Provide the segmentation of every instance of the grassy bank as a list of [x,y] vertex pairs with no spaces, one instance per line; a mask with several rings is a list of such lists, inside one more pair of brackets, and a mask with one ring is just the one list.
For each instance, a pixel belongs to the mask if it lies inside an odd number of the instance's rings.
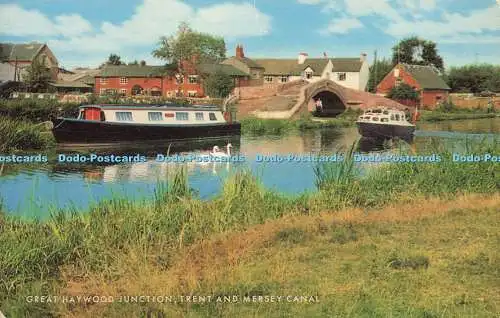
[[[99,204],[88,213],[69,215],[56,212],[49,222],[27,222],[0,214],[0,303],[7,316],[47,317],[65,315],[69,312],[90,316],[138,316],[147,312],[163,312],[165,316],[187,315],[198,317],[241,314],[247,317],[252,311],[265,310],[262,314],[276,317],[278,308],[302,316],[329,315],[328,308],[353,316],[376,314],[383,316],[395,308],[402,310],[410,303],[413,309],[442,313],[443,305],[429,295],[427,299],[409,299],[411,291],[417,288],[423,292],[440,274],[455,275],[452,267],[449,272],[435,256],[441,249],[426,251],[425,246],[435,246],[429,238],[445,221],[424,223],[408,236],[404,224],[382,226],[368,222],[343,228],[330,223],[320,223],[321,212],[332,211],[325,215],[336,216],[335,210],[360,209],[376,216],[375,210],[390,205],[407,204],[416,208],[433,198],[438,198],[441,207],[453,206],[456,197],[473,193],[486,194],[497,203],[500,186],[500,167],[490,163],[452,163],[447,160],[452,154],[442,152],[443,162],[395,164],[375,170],[361,179],[349,160],[340,165],[322,164],[316,168],[318,192],[291,198],[268,190],[248,172],[237,173],[226,181],[219,196],[209,201],[199,200],[188,187],[186,173],[182,171],[171,180],[159,187],[152,202],[133,202],[119,198]],[[235,294],[266,295],[283,293],[319,295],[329,301],[321,305],[294,306],[286,304],[272,308],[254,306],[140,303],[130,304],[91,304],[31,303],[26,301],[27,295],[103,295],[134,294],[183,295],[206,293],[220,295]],[[276,239],[266,240],[263,247],[258,241],[232,241],[242,246],[227,256],[222,248],[199,249],[209,237],[237,231],[252,231],[253,226],[275,220],[302,216],[315,220],[317,232],[310,233],[302,228],[276,230]],[[496,246],[496,240],[489,228],[470,229],[487,224],[494,226],[496,214],[486,211],[480,223],[468,223],[470,210],[461,211],[465,220],[458,228],[467,228],[467,237],[476,238],[479,234],[485,245],[480,245],[489,257]],[[228,261],[241,274],[248,272],[246,277],[226,275],[225,268],[207,272],[195,259],[184,264],[178,255],[186,255],[198,250],[197,256],[223,264]],[[482,280],[457,301],[470,302],[469,295],[482,295],[488,302],[483,309],[485,314],[499,308],[482,292],[488,288],[487,277],[477,273]],[[356,278],[349,290],[354,292],[354,298],[344,295],[338,298],[334,289],[318,284],[318,280],[333,281],[335,286],[345,285],[353,274]],[[447,229],[452,235],[433,236],[442,245],[458,250],[463,248],[453,243],[453,235],[465,238],[463,230],[455,231],[451,224]],[[479,256],[471,268],[490,273],[491,269],[498,268],[498,259]],[[330,249],[342,251],[344,243],[353,252],[340,268],[327,265],[339,260]],[[481,144],[472,146],[468,151],[478,153],[499,153],[498,146]],[[237,261],[244,251],[256,247],[253,260],[265,259],[269,262]],[[283,259],[296,263],[297,276],[286,276],[292,269],[284,268]],[[404,297],[397,292],[389,295],[377,291],[397,290],[405,286]],[[390,240],[384,243],[380,231],[390,231]],[[308,270],[306,264],[314,264],[315,268],[323,267],[324,271]],[[453,301],[451,295],[445,295],[442,301]],[[469,285],[453,278],[464,289]],[[305,258],[295,259],[299,249]],[[316,244],[324,240],[334,240],[329,243]],[[265,257],[274,252],[277,258]],[[470,261],[474,262],[476,256],[470,255]],[[428,270],[420,269],[427,263]],[[414,266],[416,271],[405,269]],[[352,253],[346,248],[345,255]]]
[[12,119],[6,117],[0,116],[0,152],[15,150],[31,149],[34,150],[42,150],[54,145],[54,141],[51,134],[43,131],[43,127],[29,122]]
[[359,111],[351,110],[350,109],[337,117],[325,119],[321,118],[315,118],[310,114],[304,115],[297,119],[286,120],[276,119],[261,119],[253,117],[245,118],[241,120],[243,134],[252,135],[278,135],[296,131],[302,131],[311,129],[332,128],[340,128],[353,126],[356,119],[360,113]]
[[464,120],[471,119],[494,118],[500,115],[496,113],[489,113],[482,111],[471,112],[469,111],[444,112],[434,111],[422,111],[420,120],[426,122],[431,122],[451,120]]

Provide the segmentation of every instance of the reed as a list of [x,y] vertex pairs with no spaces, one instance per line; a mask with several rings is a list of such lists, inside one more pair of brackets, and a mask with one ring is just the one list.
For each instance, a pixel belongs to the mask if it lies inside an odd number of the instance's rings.
[[[110,282],[125,278],[130,272],[131,266],[152,267],[161,272],[171,267],[176,255],[194,243],[202,241],[213,235],[240,230],[286,216],[315,215],[324,210],[335,211],[344,207],[371,208],[417,198],[439,197],[452,198],[460,193],[498,193],[500,186],[500,169],[496,163],[455,163],[445,160],[439,163],[405,163],[389,164],[360,175],[350,159],[332,166],[321,166],[316,169],[318,192],[304,194],[300,196],[287,196],[265,189],[259,179],[247,170],[238,170],[225,181],[221,193],[212,200],[204,201],[193,195],[189,188],[186,171],[176,170],[166,184],[158,186],[152,201],[135,202],[119,197],[96,204],[87,214],[80,211],[54,211],[49,221],[27,221],[0,214],[0,301],[3,311],[9,316],[55,316],[59,309],[54,304],[27,303],[23,297],[29,295],[57,294],[68,280],[77,281],[96,275]],[[499,154],[499,144],[487,140],[480,142],[470,142],[462,149],[435,149],[443,157],[449,158],[453,151]],[[357,231],[348,228],[332,233],[327,241],[337,244],[348,244],[360,238]],[[278,235],[290,245],[307,240],[302,231],[296,230]],[[347,152],[346,157],[353,156],[357,148],[354,144]],[[400,260],[411,259],[403,255]],[[401,147],[400,152],[407,151],[405,147]],[[435,145],[429,144],[430,152]]]
[[51,139],[46,136],[41,132],[40,127],[27,122],[11,119],[0,116],[0,151],[4,152],[12,150],[33,149],[44,149],[51,145]]

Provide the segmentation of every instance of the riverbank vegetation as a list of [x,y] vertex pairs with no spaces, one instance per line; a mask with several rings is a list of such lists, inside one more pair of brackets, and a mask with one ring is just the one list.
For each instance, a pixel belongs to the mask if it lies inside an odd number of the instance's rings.
[[358,117],[361,112],[357,110],[348,109],[348,110],[336,117],[335,118],[315,117],[311,114],[305,114],[296,119],[263,119],[252,117],[248,117],[241,120],[243,134],[254,135],[279,135],[296,131],[302,131],[311,129],[332,128],[340,128],[353,126],[357,117]]
[[24,121],[16,120],[6,117],[0,115],[0,152],[29,149],[36,150],[41,150],[46,149],[54,145],[53,136],[43,131],[42,125],[36,125],[32,123]]
[[[428,151],[440,153],[443,159],[440,163],[402,163],[384,165],[361,176],[351,162],[322,164],[316,168],[318,192],[289,197],[267,189],[248,171],[239,171],[226,180],[219,195],[210,201],[199,200],[189,188],[186,174],[182,171],[158,189],[152,202],[133,202],[119,197],[99,204],[88,213],[55,211],[48,222],[26,221],[0,214],[0,302],[6,316],[55,316],[73,314],[92,317],[157,314],[167,316],[198,316],[251,315],[256,312],[266,316],[277,316],[279,310],[300,316],[385,316],[405,313],[438,316],[445,312],[460,314],[474,312],[482,316],[490,316],[499,310],[497,238],[492,234],[499,225],[497,216],[500,184],[500,168],[495,164],[482,162],[460,163],[451,161],[451,153],[437,148]],[[95,304],[87,303],[37,303],[25,301],[28,295],[112,295],[271,295],[284,293],[288,295],[315,295],[320,297],[321,304],[258,304],[132,303]],[[466,153],[499,153],[498,144],[485,143],[466,143]]]

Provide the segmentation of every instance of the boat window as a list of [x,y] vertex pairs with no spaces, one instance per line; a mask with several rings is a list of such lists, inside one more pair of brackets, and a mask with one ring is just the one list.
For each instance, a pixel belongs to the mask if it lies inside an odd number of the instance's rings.
[[180,120],[187,121],[188,119],[188,113],[186,112],[176,112],[176,120]]
[[381,122],[387,122],[390,120],[387,118],[381,118]]
[[218,120],[217,119],[215,115],[215,113],[211,112],[210,114],[209,112],[209,119],[212,121]]
[[132,114],[131,112],[116,112],[116,120],[119,121],[133,121]]
[[204,120],[204,113],[200,112],[196,112],[195,114],[196,118],[196,120]]
[[371,117],[370,116],[366,116],[365,119],[369,120]]
[[383,111],[383,112],[384,115],[388,115],[390,113],[387,111]]
[[391,121],[394,121],[395,119],[394,113],[393,115],[392,113],[390,117]]
[[400,121],[400,115],[398,114],[395,115],[395,120],[398,121]]
[[373,117],[372,120],[375,121],[379,121],[379,118],[377,117]]
[[104,111],[101,111],[100,114],[100,120],[102,121],[106,121],[106,119]]
[[162,121],[163,119],[162,112],[148,112],[148,117],[149,121]]
[[76,119],[84,119],[84,111],[82,108],[79,112],[78,118]]

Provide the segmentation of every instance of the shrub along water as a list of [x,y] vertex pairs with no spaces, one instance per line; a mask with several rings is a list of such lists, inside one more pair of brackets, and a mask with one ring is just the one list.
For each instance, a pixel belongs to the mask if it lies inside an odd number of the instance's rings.
[[[0,303],[8,316],[56,316],[57,305],[49,303],[26,303],[24,296],[55,294],[68,275],[82,277],[95,273],[111,280],[121,277],[131,254],[138,256],[141,262],[154,264],[161,267],[168,267],[174,255],[184,246],[203,239],[212,234],[245,228],[287,215],[314,214],[325,210],[350,206],[368,208],[396,202],[409,198],[432,196],[453,196],[459,193],[494,193],[500,190],[500,169],[497,164],[480,162],[463,164],[450,162],[451,152],[439,150],[443,160],[437,163],[402,163],[388,164],[378,168],[364,176],[354,174],[355,167],[347,162],[317,169],[318,192],[295,197],[286,196],[264,189],[260,181],[247,170],[239,171],[225,181],[221,193],[212,200],[204,201],[197,198],[189,188],[185,170],[180,170],[162,187],[158,187],[154,202],[133,202],[120,198],[115,198],[97,205],[87,213],[55,211],[48,222],[33,221],[29,222],[0,214]],[[483,143],[469,144],[467,151],[478,153],[500,153],[498,144]],[[355,240],[355,233],[348,233],[345,240]],[[287,233],[286,237],[295,237],[301,233]],[[355,145],[347,153],[353,156]]]
[[53,143],[52,139],[42,132],[41,126],[32,124],[32,123],[16,120],[0,116],[0,152],[10,151],[11,150],[34,149],[45,149]]

